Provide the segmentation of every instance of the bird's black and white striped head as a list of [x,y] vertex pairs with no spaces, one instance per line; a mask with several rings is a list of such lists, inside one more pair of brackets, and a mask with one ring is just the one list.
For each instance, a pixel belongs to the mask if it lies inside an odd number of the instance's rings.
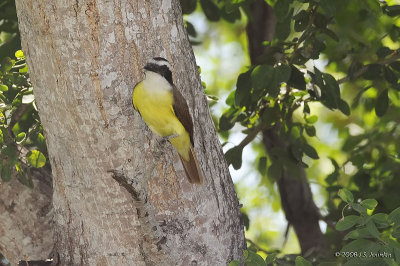
[[173,84],[171,66],[169,62],[164,58],[160,57],[156,57],[148,61],[144,68],[145,70],[154,72],[159,74],[165,78],[172,86]]

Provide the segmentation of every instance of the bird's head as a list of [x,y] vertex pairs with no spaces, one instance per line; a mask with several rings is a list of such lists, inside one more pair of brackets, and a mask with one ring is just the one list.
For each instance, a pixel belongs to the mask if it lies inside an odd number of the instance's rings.
[[147,71],[149,71],[157,73],[164,77],[168,82],[172,84],[173,83],[172,78],[171,66],[167,59],[160,57],[154,57],[154,58],[148,61],[144,68]]

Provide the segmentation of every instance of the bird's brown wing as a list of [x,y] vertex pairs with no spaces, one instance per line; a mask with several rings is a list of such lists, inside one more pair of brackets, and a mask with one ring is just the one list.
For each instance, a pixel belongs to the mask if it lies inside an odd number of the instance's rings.
[[183,96],[178,89],[174,86],[173,87],[173,94],[174,100],[173,109],[175,113],[175,114],[181,123],[189,134],[191,143],[193,147],[193,122],[191,118],[187,104]]

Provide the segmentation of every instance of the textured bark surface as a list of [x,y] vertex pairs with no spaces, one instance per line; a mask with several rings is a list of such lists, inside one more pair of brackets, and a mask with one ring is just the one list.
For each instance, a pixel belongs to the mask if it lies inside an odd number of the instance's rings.
[[[297,171],[292,172],[298,172],[298,176],[291,176],[285,171],[278,181],[278,187],[280,194],[282,206],[284,212],[287,220],[294,229],[298,238],[302,252],[305,253],[311,250],[317,254],[326,253],[327,246],[319,225],[320,213],[313,200],[311,191],[308,182],[304,168],[299,166]],[[255,0],[251,6],[252,20],[249,21],[247,28],[247,33],[249,37],[249,42],[250,56],[252,64],[257,64],[257,59],[267,48],[261,44],[266,40],[272,40],[276,23],[276,18],[274,14],[273,9],[262,0]],[[287,141],[280,138],[275,128],[263,130],[263,143],[268,153],[274,148],[285,150],[288,145]]]
[[0,183],[0,251],[13,265],[17,265],[18,261],[22,259],[29,260],[36,259],[47,258],[53,247],[52,212],[51,199],[52,195],[51,176],[43,169],[38,170],[32,169],[32,175],[34,186],[33,190],[20,183],[15,175],[11,182]]
[[[209,112],[198,74],[193,53],[186,35],[178,0],[150,1],[134,0],[106,1],[28,1],[16,0],[23,49],[26,55],[41,120],[44,128],[54,180],[53,205],[56,247],[62,265],[224,265],[233,258],[240,258],[244,242],[243,228],[239,219],[240,211],[236,195]],[[206,178],[204,186],[191,185],[186,180],[184,171],[177,154],[169,143],[162,145],[134,110],[131,101],[132,90],[135,84],[143,78],[142,68],[146,61],[154,56],[163,56],[172,63],[175,83],[185,96],[193,117],[195,149]]]

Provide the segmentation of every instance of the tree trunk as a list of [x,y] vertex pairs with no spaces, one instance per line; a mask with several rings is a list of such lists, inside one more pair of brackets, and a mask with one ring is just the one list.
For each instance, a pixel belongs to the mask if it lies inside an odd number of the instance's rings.
[[47,171],[43,169],[31,169],[34,186],[32,190],[19,182],[16,175],[10,182],[0,183],[0,251],[13,265],[17,265],[20,259],[31,260],[44,258],[48,257],[53,248],[52,213],[51,199],[52,195],[51,177]]
[[[240,220],[240,209],[236,195],[208,109],[207,102],[202,89],[193,53],[186,34],[178,0],[149,1],[135,0],[107,1],[103,0],[71,1],[28,1],[16,0],[23,49],[26,55],[40,117],[44,128],[53,174],[53,199],[55,246],[61,265],[226,265],[231,259],[240,259],[244,243],[243,227]],[[185,96],[193,117],[195,149],[206,178],[206,183],[202,186],[191,185],[186,180],[184,171],[177,154],[170,144],[161,145],[155,135],[149,130],[133,107],[131,99],[133,86],[143,78],[142,68],[146,61],[154,56],[162,56],[168,59],[172,64],[175,83]]]
[[[281,199],[282,207],[289,225],[292,225],[296,233],[303,254],[309,251],[313,251],[317,254],[326,253],[327,247],[324,237],[319,226],[320,213],[313,200],[311,191],[309,186],[304,168],[298,165],[298,170],[293,172],[299,173],[298,176],[290,176],[288,172],[283,172],[277,183]],[[262,0],[256,0],[250,5],[251,15],[251,19],[247,26],[247,33],[249,40],[250,57],[252,64],[258,64],[257,59],[264,51],[266,47],[262,45],[262,41],[268,41],[272,40],[276,23],[276,18],[274,14],[273,9]],[[263,143],[269,155],[273,157],[269,152],[274,148],[285,150],[288,145],[287,141],[280,138],[276,129],[265,129],[263,132]]]

